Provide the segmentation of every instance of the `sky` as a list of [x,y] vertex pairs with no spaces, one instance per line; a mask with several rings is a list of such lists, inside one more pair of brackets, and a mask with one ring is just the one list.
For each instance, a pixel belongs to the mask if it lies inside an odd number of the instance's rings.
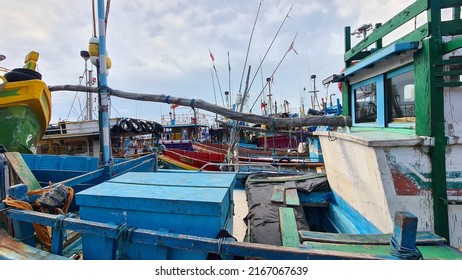
[[[311,76],[316,75],[316,88],[321,98],[332,94],[333,101],[341,96],[336,85],[326,88],[321,84],[322,80],[342,69],[344,49],[344,26],[350,26],[354,30],[363,24],[385,22],[391,17],[414,2],[413,0],[309,0],[297,1],[275,0],[239,0],[229,1],[207,0],[147,0],[119,1],[115,0],[110,2],[107,26],[107,50],[112,63],[108,78],[108,86],[123,91],[150,94],[164,94],[173,96],[200,99],[223,106],[224,92],[230,90],[232,98],[231,105],[240,89],[244,91],[248,67],[251,66],[250,79],[251,83],[249,101],[243,111],[248,111],[253,104],[252,113],[261,115],[259,95],[263,87],[263,81],[274,73],[271,89],[274,99],[279,105],[288,100],[291,113],[298,113],[302,103],[306,108],[311,107],[310,96],[314,86]],[[0,66],[10,69],[22,67],[24,58],[28,52],[33,50],[39,52],[38,71],[49,86],[70,84],[78,85],[85,69],[85,62],[80,55],[80,50],[87,50],[89,40],[93,35],[92,0],[24,0],[18,1],[0,0],[3,12],[0,21],[2,40],[0,54],[6,55],[6,60],[0,62]],[[111,117],[131,117],[159,121],[161,115],[168,115],[170,108],[168,104],[137,101],[111,97]],[[86,97],[85,93],[59,91],[52,93],[52,123],[62,120],[81,120]],[[210,51],[213,55],[216,72],[213,68]],[[352,35],[352,44],[360,40]],[[184,113],[191,112],[191,108],[183,108]],[[251,41],[252,29],[257,18]],[[293,41],[293,49],[288,52]],[[264,94],[269,94],[266,86]],[[230,70],[228,70],[228,52]]]

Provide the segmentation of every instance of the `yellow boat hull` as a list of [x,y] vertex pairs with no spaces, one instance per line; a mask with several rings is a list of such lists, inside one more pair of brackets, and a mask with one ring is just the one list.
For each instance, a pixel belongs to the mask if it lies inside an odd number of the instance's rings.
[[42,138],[45,133],[51,118],[51,94],[46,84],[42,81],[37,79],[17,82],[8,82],[0,85],[0,124],[2,132],[0,135],[0,144],[4,146],[8,151],[33,152],[38,141]]

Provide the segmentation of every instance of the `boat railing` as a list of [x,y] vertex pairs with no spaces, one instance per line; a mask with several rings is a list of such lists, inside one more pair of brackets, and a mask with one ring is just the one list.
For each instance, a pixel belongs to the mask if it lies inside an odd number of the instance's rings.
[[171,117],[173,116],[167,115],[162,115],[161,118],[161,124],[163,125],[184,124],[188,124],[209,125],[209,121],[208,120],[204,114],[198,114],[195,116],[191,114],[176,114],[174,118]]
[[221,170],[226,171],[241,172],[262,171],[267,171],[280,172],[280,170],[276,167],[269,163],[207,163],[198,170],[201,171],[205,171],[208,165],[209,166],[219,166]]
[[[321,251],[302,245],[298,247],[285,247],[263,244],[255,244],[236,241],[232,238],[220,238],[220,239],[173,233],[148,229],[129,227],[131,228],[125,229],[121,225],[117,225],[110,223],[102,223],[91,221],[81,219],[72,215],[56,215],[27,210],[23,210],[8,208],[4,210],[7,216],[12,220],[43,225],[51,228],[53,240],[62,240],[70,246],[73,235],[77,238],[82,234],[90,234],[103,237],[114,241],[108,248],[110,252],[114,251],[118,252],[124,250],[123,244],[119,248],[119,243],[115,241],[121,237],[121,230],[130,231],[129,237],[131,243],[143,244],[147,246],[159,246],[174,249],[183,249],[211,253],[220,256],[244,256],[252,258],[271,259],[296,259],[300,260],[313,259],[349,259],[353,260],[364,259],[399,259],[392,256],[377,255],[362,253],[354,253],[335,251]],[[50,250],[50,253],[61,256],[69,252],[68,247],[60,242],[52,242]]]

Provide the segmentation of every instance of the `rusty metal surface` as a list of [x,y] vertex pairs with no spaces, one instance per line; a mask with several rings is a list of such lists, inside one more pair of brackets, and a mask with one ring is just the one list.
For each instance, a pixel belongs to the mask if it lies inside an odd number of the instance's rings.
[[24,244],[15,240],[4,230],[0,228],[0,259],[9,260],[68,260],[68,258],[46,252]]

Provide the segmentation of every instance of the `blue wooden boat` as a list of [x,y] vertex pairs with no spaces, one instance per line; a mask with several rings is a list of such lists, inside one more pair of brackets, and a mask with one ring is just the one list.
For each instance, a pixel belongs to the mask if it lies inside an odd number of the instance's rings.
[[[413,212],[397,210],[393,214],[392,227],[384,230],[349,199],[356,194],[363,196],[362,190],[351,189],[348,195],[342,192],[338,182],[331,184],[329,173],[294,173],[260,172],[252,173],[158,170],[156,153],[135,159],[115,161],[110,157],[109,130],[106,101],[109,93],[106,81],[105,65],[101,62],[99,91],[102,110],[100,120],[103,143],[101,158],[34,155],[25,156],[18,153],[3,153],[0,157],[1,174],[0,179],[3,203],[1,212],[0,259],[99,259],[272,259],[387,259],[391,260],[414,259],[462,259],[462,251],[448,245],[448,240],[432,231],[418,231],[419,218]],[[105,28],[101,29],[99,38],[101,46],[105,45]],[[454,1],[442,1],[451,7],[461,6]],[[104,63],[106,51],[101,47],[100,57]],[[368,199],[376,199],[378,195],[370,191]],[[103,1],[99,1],[99,10],[104,11]],[[435,2],[417,1],[421,5]],[[241,232],[242,220],[246,222]]]

